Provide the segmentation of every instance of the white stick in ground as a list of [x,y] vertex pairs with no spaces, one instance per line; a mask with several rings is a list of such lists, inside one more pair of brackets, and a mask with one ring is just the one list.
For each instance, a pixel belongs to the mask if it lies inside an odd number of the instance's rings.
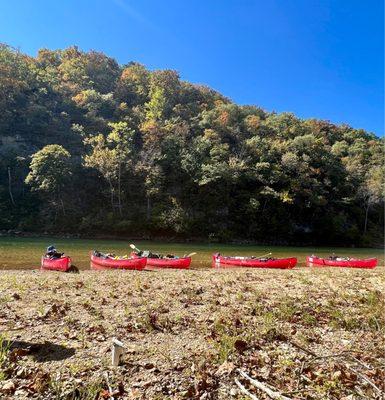
[[280,400],[292,400],[276,391],[271,390],[271,389],[261,382],[248,376],[246,373],[239,369],[238,368],[238,372],[242,375],[241,376],[247,379],[254,386],[268,395],[271,399]]
[[120,361],[120,358],[124,351],[124,346],[122,342],[115,338],[113,338],[112,343],[112,365],[114,366],[118,366]]
[[259,400],[259,398],[258,397],[254,395],[250,392],[236,379],[235,378],[235,382],[236,384],[239,388],[242,394],[243,394],[249,397],[250,399],[255,400]]

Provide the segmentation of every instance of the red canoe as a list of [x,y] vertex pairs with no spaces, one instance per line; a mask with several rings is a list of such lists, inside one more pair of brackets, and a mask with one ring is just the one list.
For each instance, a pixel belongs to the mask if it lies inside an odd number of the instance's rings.
[[41,259],[41,270],[52,270],[64,272],[68,272],[71,268],[71,258],[67,256],[66,256],[59,258],[53,258],[53,259],[43,256]]
[[346,259],[342,259],[338,258],[334,260],[326,258],[321,258],[314,256],[307,256],[307,265],[310,266],[320,267],[325,266],[336,267],[359,268],[364,268],[371,269],[376,267],[377,263],[377,258],[359,259],[352,258]]
[[137,258],[121,259],[101,258],[91,254],[91,269],[98,270],[120,269],[133,270],[143,270],[146,264],[146,258],[140,257]]
[[[160,268],[183,269],[189,269],[191,262],[191,257],[173,258],[163,257],[165,258],[152,258],[148,257],[146,258],[147,262],[146,266]],[[134,252],[132,252],[131,255],[134,259],[140,257]]]
[[284,258],[278,259],[264,258],[234,257],[225,257],[214,253],[212,267],[230,267],[234,266],[239,267],[262,268],[290,269],[294,268],[297,263],[297,258]]

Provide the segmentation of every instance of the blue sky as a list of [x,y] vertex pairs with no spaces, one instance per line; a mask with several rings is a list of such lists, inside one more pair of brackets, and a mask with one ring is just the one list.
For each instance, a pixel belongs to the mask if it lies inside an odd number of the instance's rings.
[[34,56],[40,47],[53,49],[62,48],[75,44],[84,50],[92,49],[102,51],[121,62],[138,61],[152,69],[167,68],[176,69],[183,79],[213,87],[236,102],[242,104],[255,104],[269,111],[290,111],[304,118],[314,117],[369,130],[380,136],[384,135],[384,13],[382,0],[182,0],[9,0],[0,0],[0,40]]

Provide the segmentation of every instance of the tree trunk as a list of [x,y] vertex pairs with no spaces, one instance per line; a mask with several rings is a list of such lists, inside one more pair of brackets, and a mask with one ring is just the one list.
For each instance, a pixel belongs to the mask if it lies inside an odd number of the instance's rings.
[[61,197],[60,196],[60,201],[62,208],[64,217],[66,214],[66,213],[63,201]]
[[146,217],[147,221],[149,221],[151,216],[151,204],[150,197],[151,196],[147,195],[147,206]]
[[364,234],[366,234],[367,230],[368,214],[369,208],[369,204],[366,205],[365,217],[364,230]]
[[267,200],[268,201],[266,197],[262,208],[261,215],[263,215],[267,204]]
[[14,198],[12,193],[12,189],[11,172],[11,168],[9,167],[7,168],[8,172],[8,189],[11,202],[14,207],[15,205],[15,203]]
[[109,181],[110,191],[110,198],[112,210],[114,213],[114,191],[113,186],[111,181],[109,179],[108,183]]
[[119,163],[118,176],[118,203],[119,213],[121,217],[122,215],[122,210],[121,193],[121,163]]

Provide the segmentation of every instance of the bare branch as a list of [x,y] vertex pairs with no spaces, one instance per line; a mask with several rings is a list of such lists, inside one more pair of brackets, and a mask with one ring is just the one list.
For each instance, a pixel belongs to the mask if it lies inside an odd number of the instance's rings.
[[235,378],[235,382],[243,394],[244,394],[249,397],[253,400],[259,400],[258,397],[257,397],[251,393],[236,379]]
[[291,400],[291,399],[287,397],[276,391],[274,391],[261,382],[248,376],[246,373],[239,369],[238,370],[242,377],[243,377],[249,380],[251,384],[268,395],[271,398],[275,400]]

